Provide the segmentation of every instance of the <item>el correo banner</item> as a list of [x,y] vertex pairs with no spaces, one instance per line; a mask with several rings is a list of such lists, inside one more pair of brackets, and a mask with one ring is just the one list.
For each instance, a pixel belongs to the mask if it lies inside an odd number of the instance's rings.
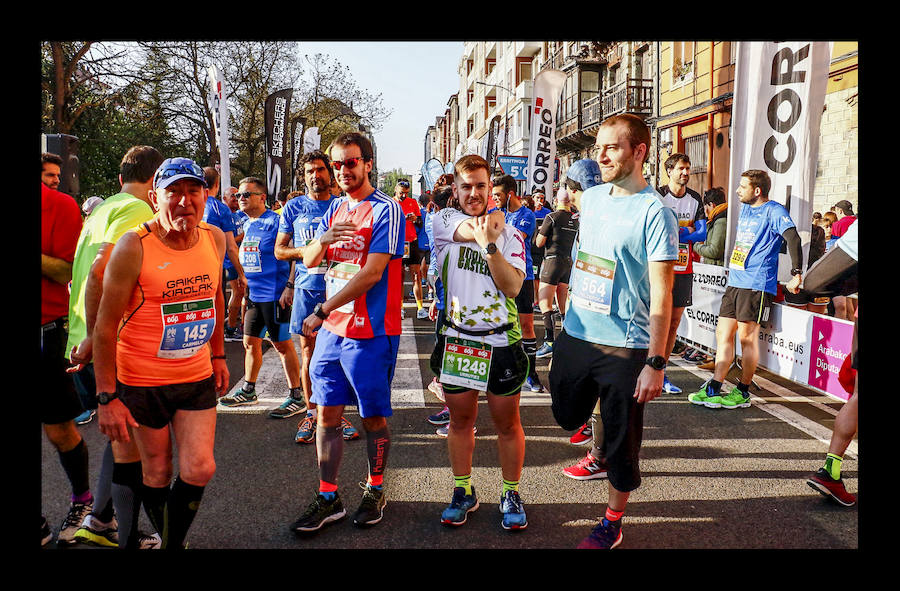
[[225,99],[224,76],[215,65],[210,65],[208,70],[210,85],[208,96],[208,103],[213,116],[214,130],[217,139],[219,151],[220,195],[231,186],[230,178],[228,111]]
[[[758,365],[782,377],[818,390],[841,400],[847,400],[849,396],[838,381],[838,374],[843,361],[852,349],[853,323],[795,308],[781,303],[772,305],[771,322],[769,328],[760,328]],[[685,308],[677,333],[679,337],[714,352],[717,348],[715,333],[722,299],[727,281],[728,269],[721,266],[695,263],[693,269],[692,305]],[[741,356],[740,341],[736,338],[736,355]]]
[[284,180],[288,150],[288,130],[286,124],[290,109],[290,101],[293,90],[289,88],[271,94],[266,98],[264,115],[266,144],[267,201],[271,204],[275,201],[284,184]]
[[[832,48],[831,42],[786,42],[739,42],[737,48],[732,116],[732,141],[726,253],[731,253],[734,245],[736,227],[741,205],[736,193],[741,173],[750,169],[766,170],[773,182],[768,198],[785,205],[802,239],[805,262],[808,254],[814,186],[817,166],[819,137]],[[778,281],[785,282],[790,279],[790,257],[783,253],[779,258]]]
[[533,83],[533,108],[531,116],[531,131],[528,159],[529,167],[526,194],[541,192],[548,196],[553,195],[553,166],[556,154],[556,144],[555,137],[557,105],[566,77],[564,72],[552,69],[540,71],[535,77]]

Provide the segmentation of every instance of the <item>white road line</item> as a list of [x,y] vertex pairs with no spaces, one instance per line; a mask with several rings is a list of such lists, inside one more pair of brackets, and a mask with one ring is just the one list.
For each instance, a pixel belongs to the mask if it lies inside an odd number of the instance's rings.
[[[751,399],[756,407],[789,424],[820,441],[828,445],[833,431],[806,417],[779,404],[775,404],[755,395],[751,395]],[[808,403],[835,416],[838,411],[789,390],[764,378],[754,375],[754,380],[768,391],[789,401],[800,401]],[[676,358],[672,357],[669,362],[706,381],[711,377],[712,372],[700,369],[695,365]],[[851,442],[844,455],[858,458],[858,448],[856,440]],[[729,388],[734,386],[726,381]]]
[[400,336],[398,355],[391,387],[391,404],[393,408],[425,408],[425,390],[420,368],[419,360],[428,356],[419,354],[417,350],[416,339],[414,335],[414,324],[411,313],[402,321],[402,332]]

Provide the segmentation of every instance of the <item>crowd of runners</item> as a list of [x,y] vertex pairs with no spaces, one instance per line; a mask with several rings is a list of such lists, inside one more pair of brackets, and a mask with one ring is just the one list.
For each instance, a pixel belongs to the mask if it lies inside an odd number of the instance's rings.
[[[236,187],[221,187],[218,172],[181,157],[166,158],[151,146],[134,146],[120,161],[121,191],[80,211],[74,199],[58,192],[59,165],[51,154],[42,156],[42,423],[72,487],[70,508],[57,534],[58,545],[83,543],[123,548],[181,549],[216,466],[213,450],[217,408],[257,404],[264,339],[277,351],[289,389],[272,419],[299,418],[294,442],[316,446],[319,487],[309,505],[288,527],[305,536],[347,516],[338,481],[345,440],[364,439],[368,470],[352,524],[366,528],[381,522],[389,495],[384,482],[391,450],[391,390],[407,296],[416,300],[416,318],[435,322],[429,389],[446,405],[427,419],[445,436],[453,480],[440,521],[451,528],[461,526],[480,505],[471,473],[478,399],[484,394],[498,436],[501,527],[517,531],[529,526],[519,486],[527,443],[519,413],[520,391],[548,392],[554,418],[576,443],[592,444],[585,457],[563,471],[574,480],[608,479],[606,514],[577,547],[607,549],[620,545],[628,496],[641,485],[640,453],[645,405],[663,393],[680,394],[665,372],[683,310],[690,305],[694,254],[730,267],[719,317],[713,378],[687,400],[709,408],[748,408],[761,326],[765,328],[777,290],[777,259],[784,243],[793,266],[783,291],[808,300],[832,293],[835,282],[854,269],[858,257],[855,222],[815,264],[804,268],[799,234],[786,209],[768,197],[771,180],[763,170],[744,171],[737,192],[741,202],[734,250],[724,254],[724,192],[713,190],[702,196],[688,188],[690,159],[674,153],[666,163],[669,184],[652,188],[641,173],[650,145],[649,129],[638,116],[609,117],[598,129],[595,158],[572,163],[556,195],[518,195],[516,182],[476,155],[463,156],[419,201],[410,196],[410,182],[401,180],[390,197],[370,184],[374,156],[371,144],[361,133],[342,134],[327,150],[305,153],[297,166],[307,190],[284,195],[275,211],[266,205],[266,182],[254,176],[241,179]],[[848,507],[856,502],[839,477],[842,455],[856,432],[856,331],[846,373],[850,399],[839,413],[826,462],[806,481],[814,489]],[[108,440],[95,486],[88,482],[88,451],[76,427],[94,417]],[[230,381],[224,342],[243,342],[244,372],[240,387],[226,395]],[[735,336],[742,345],[742,377],[729,393],[721,389],[734,357]],[[537,359],[551,359],[547,385],[537,376]],[[155,531],[138,531],[141,506]],[[344,415],[347,405],[358,409],[359,429]],[[53,538],[46,518],[42,516],[42,544]],[[403,293],[406,272],[413,293]]]

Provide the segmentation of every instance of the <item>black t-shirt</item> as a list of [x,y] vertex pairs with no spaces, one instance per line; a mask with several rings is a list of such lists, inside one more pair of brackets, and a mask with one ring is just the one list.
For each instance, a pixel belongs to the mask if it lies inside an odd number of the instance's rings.
[[579,226],[579,214],[564,210],[557,210],[545,217],[539,232],[547,238],[545,249],[545,257],[556,256],[570,257],[573,244],[577,235]]

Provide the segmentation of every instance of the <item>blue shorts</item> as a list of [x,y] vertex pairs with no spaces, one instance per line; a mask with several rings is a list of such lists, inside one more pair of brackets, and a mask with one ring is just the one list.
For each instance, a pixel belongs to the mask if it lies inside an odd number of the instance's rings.
[[399,345],[399,335],[374,337],[369,339],[344,338],[324,329],[319,329],[310,365],[310,377],[312,388],[311,402],[324,406],[357,405],[361,418],[392,416],[390,393]]
[[223,276],[226,283],[238,278],[238,274],[236,268],[232,266],[228,267],[223,267]]
[[326,299],[325,290],[317,290],[301,289],[295,289],[293,308],[290,326],[290,332],[293,334],[302,334],[302,325],[304,320],[313,313],[313,309],[317,303],[324,303]]

